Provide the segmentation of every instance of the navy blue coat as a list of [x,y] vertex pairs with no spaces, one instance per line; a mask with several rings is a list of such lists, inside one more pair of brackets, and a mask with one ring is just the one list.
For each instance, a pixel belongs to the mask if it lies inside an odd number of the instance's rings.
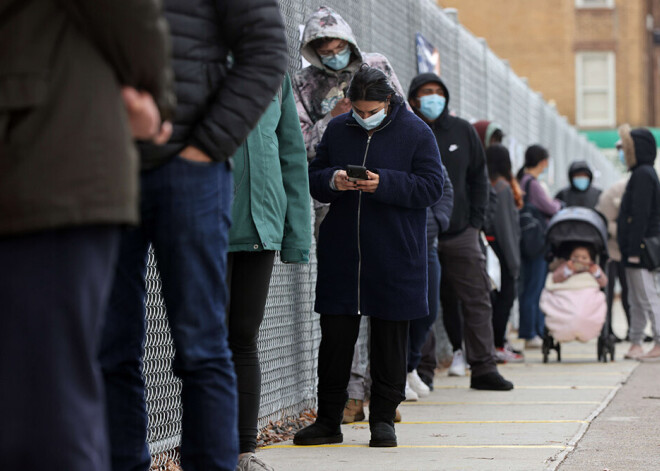
[[[331,203],[329,211],[320,227],[317,254],[318,260],[315,311],[322,314],[349,315],[361,314],[388,320],[410,320],[428,315],[427,283],[426,209],[441,198],[444,180],[439,151],[435,138],[429,126],[399,103],[393,105],[390,113],[369,140],[368,134],[349,113],[334,118],[328,125],[309,169],[311,194],[318,202]],[[330,185],[334,172],[345,168],[348,164],[363,165],[379,176],[379,185],[374,194],[353,191],[334,191]]]

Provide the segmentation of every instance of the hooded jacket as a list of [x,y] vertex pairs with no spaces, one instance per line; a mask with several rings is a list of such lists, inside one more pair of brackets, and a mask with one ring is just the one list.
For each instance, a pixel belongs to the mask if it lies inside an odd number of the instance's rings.
[[660,182],[653,166],[656,156],[657,148],[655,139],[649,130],[642,128],[638,128],[631,131],[628,125],[619,127],[619,134],[621,138],[626,162],[631,174],[624,193],[618,218],[618,226],[617,237],[623,260],[627,266],[639,268],[641,265],[629,262],[628,257],[641,257],[643,238],[660,235]]
[[[442,197],[433,205],[427,209],[427,247],[429,250],[433,248],[437,249],[437,237],[442,233],[448,230],[450,224],[450,220],[453,208],[453,187],[449,178],[445,178],[444,181]],[[446,176],[447,172],[446,168],[442,164],[442,174]]]
[[500,126],[496,123],[488,120],[479,120],[481,121],[476,121],[473,125],[481,141],[485,150],[490,145],[490,141],[493,136],[495,132],[499,130],[503,137],[503,133]]
[[[569,207],[575,206],[586,207],[592,209],[596,207],[602,190],[593,186],[592,185],[593,174],[587,162],[585,161],[575,161],[569,166],[568,177],[569,185],[556,194],[555,199],[562,201]],[[578,173],[587,173],[589,178],[589,187],[585,190],[580,190],[573,185],[573,177]]]
[[415,97],[418,89],[425,83],[434,82],[440,84],[444,91],[446,100],[446,104],[442,113],[434,122],[429,124],[435,136],[446,169],[453,186],[454,196],[453,209],[449,228],[444,234],[440,234],[440,239],[458,235],[470,226],[480,230],[484,222],[490,185],[488,180],[485,155],[483,147],[473,126],[464,119],[449,114],[450,94],[443,81],[436,75],[430,72],[416,76],[412,81],[408,93],[409,100]]
[[[141,146],[142,168],[147,169],[166,163],[189,145],[199,148],[214,161],[221,162],[230,158],[255,125],[282,83],[287,64],[288,54],[283,20],[276,0],[164,0],[164,13],[170,25],[173,45],[173,64],[178,104],[173,124],[173,133],[168,143],[162,146],[147,144]],[[234,58],[230,66],[229,54]]]
[[[403,97],[404,93],[399,81],[386,57],[377,53],[365,53],[360,50],[350,26],[340,15],[330,8],[322,6],[306,23],[302,39],[301,54],[311,65],[297,72],[292,78],[294,94],[309,161],[314,158],[317,146],[328,124],[332,118],[331,111],[339,100],[344,98],[353,76],[363,62],[384,72],[393,88]],[[325,37],[342,39],[348,42],[352,53],[350,61],[346,68],[336,71],[324,65],[310,43],[316,39]]]
[[[394,102],[386,118],[370,137],[350,113],[340,115],[331,121],[318,147],[317,156],[309,167],[310,189],[313,197],[323,203],[330,203],[330,210],[320,226],[317,249],[318,265],[315,311],[325,315],[363,315],[398,321],[420,318],[428,314],[426,225],[427,209],[442,197],[444,179],[437,145],[430,129],[401,103]],[[375,193],[333,190],[329,183],[335,172],[349,164],[363,165],[380,177]]]

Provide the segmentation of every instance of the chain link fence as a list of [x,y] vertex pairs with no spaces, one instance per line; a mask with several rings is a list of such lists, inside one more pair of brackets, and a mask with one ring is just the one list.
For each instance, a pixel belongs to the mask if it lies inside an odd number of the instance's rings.
[[[352,27],[361,50],[368,52],[381,52],[390,60],[405,90],[417,72],[415,42],[415,34],[419,32],[439,50],[443,77],[450,91],[450,109],[468,120],[493,119],[503,127],[515,168],[522,164],[526,146],[539,142],[551,151],[549,183],[552,190],[567,184],[566,170],[572,160],[587,160],[594,170],[596,184],[604,188],[618,179],[620,174],[614,165],[534,91],[488,48],[484,40],[476,38],[460,24],[454,11],[441,9],[431,0],[279,0],[286,26],[290,52],[289,67],[291,73],[300,67],[299,41],[301,24],[322,5],[332,7],[345,18]],[[263,324],[260,333],[259,346],[263,380],[259,427],[267,425],[268,421],[294,415],[315,404],[316,364],[320,330],[313,309],[316,263],[314,257],[308,266],[285,265],[277,261],[274,270]],[[174,352],[163,301],[160,295],[161,284],[152,252],[147,271],[147,333],[144,371],[149,419],[148,441],[156,468],[170,458],[177,460],[176,448],[180,444],[181,418],[180,383],[170,370]],[[362,335],[359,347],[365,349],[366,335]]]

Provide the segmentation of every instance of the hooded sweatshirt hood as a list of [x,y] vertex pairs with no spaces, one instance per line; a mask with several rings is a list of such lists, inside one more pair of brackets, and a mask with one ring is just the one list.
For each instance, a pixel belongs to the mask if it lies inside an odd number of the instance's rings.
[[570,165],[568,173],[568,179],[572,188],[579,191],[573,184],[573,177],[578,173],[586,173],[590,181],[590,186],[593,179],[593,174],[587,162],[585,161],[575,161]]
[[[417,91],[426,83],[437,83],[442,87],[446,101],[444,109],[440,116],[437,119],[438,121],[443,119],[448,114],[450,98],[449,91],[448,89],[440,77],[433,73],[422,73],[413,78],[410,84],[408,92],[408,100],[416,98]],[[413,108],[416,114],[421,115],[418,109]]]
[[653,135],[647,128],[638,128],[631,130],[629,125],[625,124],[619,128],[619,135],[621,139],[623,149],[626,163],[629,169],[632,169],[639,165],[653,165],[657,152],[657,145]]
[[490,147],[487,143],[489,143],[494,133],[499,130],[502,134],[503,137],[504,135],[501,128],[497,123],[487,120],[479,120],[481,121],[476,121],[473,125],[478,134],[484,148]]
[[301,54],[310,64],[331,74],[337,74],[338,71],[332,69],[323,64],[315,50],[310,43],[315,40],[321,38],[334,38],[348,41],[352,53],[349,65],[344,70],[348,69],[354,72],[363,61],[363,57],[351,28],[347,22],[337,13],[332,9],[325,6],[321,6],[318,11],[313,14],[306,23],[304,31],[300,50]]

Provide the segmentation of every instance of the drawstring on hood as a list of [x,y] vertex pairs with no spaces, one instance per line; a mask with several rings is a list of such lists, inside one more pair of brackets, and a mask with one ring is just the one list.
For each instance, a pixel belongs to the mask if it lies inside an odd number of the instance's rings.
[[[331,75],[337,75],[341,72],[348,69],[351,73],[355,72],[363,61],[362,54],[357,44],[355,37],[349,24],[337,13],[332,9],[325,6],[321,6],[318,11],[313,14],[306,23],[304,31],[300,50],[301,54],[311,65],[322,70]],[[351,57],[347,66],[343,69],[335,70],[325,65],[321,60],[316,51],[310,43],[315,40],[321,38],[332,38],[344,40],[348,42],[351,53]]]
[[628,169],[632,169],[639,165],[653,165],[657,152],[657,145],[653,135],[647,128],[636,128],[632,130],[627,123],[619,127],[619,134],[624,152],[625,160]]

